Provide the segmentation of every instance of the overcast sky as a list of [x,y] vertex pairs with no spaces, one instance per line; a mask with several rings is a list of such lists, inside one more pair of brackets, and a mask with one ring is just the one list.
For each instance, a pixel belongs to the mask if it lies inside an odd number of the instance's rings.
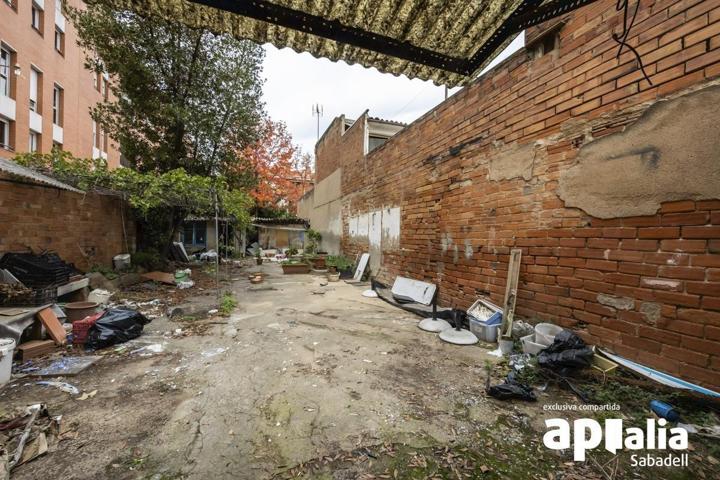
[[[323,106],[324,113],[320,121],[320,135],[335,117],[344,114],[353,120],[367,108],[372,116],[409,123],[444,100],[444,88],[419,80],[410,80],[404,76],[398,77],[356,65],[351,66],[342,61],[334,63],[326,59],[317,59],[307,53],[299,54],[288,48],[280,50],[270,45],[265,45],[266,55],[263,74],[266,80],[263,90],[263,95],[267,110],[272,120],[286,122],[295,143],[301,146],[303,151],[314,154],[314,146],[317,139],[317,118],[312,116],[312,105],[318,103]],[[523,46],[524,36],[520,35],[494,62],[495,64]],[[451,94],[460,89],[452,89]]]

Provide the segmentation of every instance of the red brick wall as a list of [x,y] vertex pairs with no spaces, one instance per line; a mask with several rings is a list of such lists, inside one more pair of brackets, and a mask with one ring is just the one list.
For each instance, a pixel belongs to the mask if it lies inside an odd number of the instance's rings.
[[29,246],[36,252],[47,250],[55,251],[66,261],[73,263],[80,269],[86,271],[94,264],[110,266],[114,255],[127,252],[121,217],[126,219],[127,244],[134,252],[135,238],[135,227],[132,221],[127,221],[129,212],[126,205],[121,212],[120,201],[117,197],[93,194],[84,195],[57,189],[13,183],[0,179],[0,253],[11,251],[26,251]]
[[364,128],[366,112],[350,127],[345,129],[344,125],[345,117],[336,117],[315,146],[316,167],[315,185],[344,165],[355,166],[364,159]]
[[[560,53],[531,61],[522,51],[418,120],[362,160],[343,161],[344,228],[343,249],[348,255],[367,250],[367,241],[348,237],[348,218],[386,206],[402,207],[400,248],[383,252],[380,278],[388,282],[400,274],[438,283],[441,305],[467,308],[478,295],[489,295],[500,304],[504,293],[509,249],[523,249],[517,312],[528,318],[555,322],[575,329],[589,341],[640,362],[706,385],[720,387],[720,202],[715,200],[662,202],[656,214],[606,219],[594,218],[581,209],[567,207],[557,192],[562,173],[574,165],[579,151],[588,141],[617,133],[630,126],[657,100],[705,85],[720,74],[720,1],[643,1],[628,42],[639,50],[654,85],[644,80],[630,51],[616,59],[617,45],[610,36],[621,28],[614,0],[601,0],[571,14],[560,33]],[[523,145],[536,144],[531,176],[490,181],[490,163],[499,146]],[[318,154],[318,172],[323,172],[323,158]]]

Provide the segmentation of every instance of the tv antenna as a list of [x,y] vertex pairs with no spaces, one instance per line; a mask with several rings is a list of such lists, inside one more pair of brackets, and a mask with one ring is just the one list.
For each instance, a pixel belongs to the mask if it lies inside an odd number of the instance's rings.
[[323,115],[324,111],[323,112],[323,107],[321,104],[317,103],[312,106],[312,115],[317,118],[317,138],[319,141],[320,133],[320,119]]

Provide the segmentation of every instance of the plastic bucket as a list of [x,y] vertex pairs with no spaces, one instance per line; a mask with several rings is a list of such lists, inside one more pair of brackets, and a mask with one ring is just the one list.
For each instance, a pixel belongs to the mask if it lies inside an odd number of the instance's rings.
[[114,294],[102,289],[97,289],[90,292],[88,296],[88,302],[93,302],[104,305],[107,304],[110,298]]
[[122,270],[130,266],[131,262],[131,254],[120,254],[113,257],[113,263],[116,270]]
[[537,355],[541,351],[547,347],[547,346],[540,344],[535,342],[535,334],[531,334],[521,338],[521,340],[523,347],[523,352],[528,353],[533,355]]
[[4,385],[11,379],[12,363],[14,349],[16,344],[14,340],[9,338],[0,338],[0,386]]
[[514,344],[513,340],[507,340],[501,339],[498,341],[498,345],[502,355],[507,355],[511,354],[513,350]]
[[553,324],[547,323],[541,323],[535,326],[535,342],[542,345],[546,346],[550,346],[554,341],[555,336],[561,332],[563,328]]

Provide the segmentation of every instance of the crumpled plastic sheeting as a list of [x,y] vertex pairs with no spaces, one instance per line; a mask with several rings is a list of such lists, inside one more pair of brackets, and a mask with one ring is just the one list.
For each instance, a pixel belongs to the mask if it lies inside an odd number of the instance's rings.
[[123,343],[138,337],[142,334],[143,328],[150,320],[141,313],[135,310],[119,309],[108,309],[96,322],[94,326],[90,329],[86,343],[86,348],[91,349],[101,349],[119,343]]

